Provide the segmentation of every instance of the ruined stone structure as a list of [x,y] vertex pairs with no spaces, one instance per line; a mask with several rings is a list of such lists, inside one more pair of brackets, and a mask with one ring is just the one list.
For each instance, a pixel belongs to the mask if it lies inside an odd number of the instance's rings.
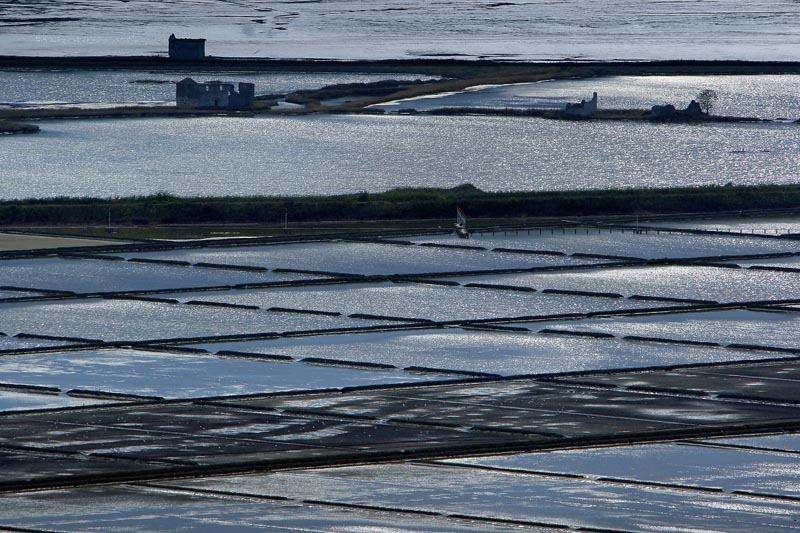
[[693,116],[699,116],[704,114],[699,103],[692,99],[690,103],[684,111],[684,113]]
[[251,83],[239,82],[238,87],[238,93],[233,83],[224,83],[220,81],[212,81],[204,83],[198,83],[190,78],[185,78],[176,84],[176,107],[187,108],[218,109],[248,109],[253,107],[255,86]]
[[204,59],[205,55],[205,39],[192,39],[176,38],[173,33],[169,38],[169,56],[171,59],[194,60]]
[[592,116],[597,110],[598,95],[595,91],[593,94],[593,98],[589,101],[583,100],[579,103],[570,103],[566,104],[565,111],[566,114],[571,116],[587,118]]
[[664,120],[669,119],[686,119],[699,117],[704,114],[698,102],[692,100],[689,104],[686,109],[680,110],[676,109],[676,107],[670,104],[662,105],[656,105],[651,108],[651,116],[656,119]]
[[651,115],[655,118],[670,118],[674,116],[677,111],[674,105],[670,104],[666,104],[664,105],[656,105],[652,106],[651,111]]

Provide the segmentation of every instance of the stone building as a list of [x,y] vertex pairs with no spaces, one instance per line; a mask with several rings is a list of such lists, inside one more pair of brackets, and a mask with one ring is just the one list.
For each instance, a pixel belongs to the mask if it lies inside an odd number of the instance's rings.
[[698,102],[692,100],[686,108],[682,110],[679,110],[674,106],[670,104],[652,106],[651,111],[651,116],[655,119],[663,120],[674,119],[688,119],[700,117],[704,114]]
[[596,92],[593,93],[593,97],[590,101],[583,100],[579,103],[568,103],[565,107],[565,113],[571,116],[588,118],[592,116],[597,110],[598,96]]
[[651,116],[658,119],[672,118],[676,115],[677,110],[674,105],[670,104],[666,104],[664,105],[656,105],[652,106],[651,111]]
[[255,96],[255,86],[251,83],[239,82],[237,91],[233,84],[219,81],[211,81],[204,83],[198,83],[190,78],[185,78],[176,84],[176,106],[182,108],[223,109],[249,109],[253,107]]
[[173,33],[169,38],[169,56],[171,59],[194,60],[204,59],[205,55],[205,39],[194,39],[176,38]]
[[696,117],[704,114],[700,105],[696,100],[692,100],[684,111],[685,114]]

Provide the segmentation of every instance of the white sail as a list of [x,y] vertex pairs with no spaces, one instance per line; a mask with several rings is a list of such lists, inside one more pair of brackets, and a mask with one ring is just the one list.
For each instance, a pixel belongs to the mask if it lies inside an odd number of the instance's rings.
[[466,227],[466,217],[460,206],[456,205],[456,222],[459,226]]
[[465,239],[469,239],[469,233],[466,227],[466,217],[464,213],[458,205],[456,205],[456,223],[454,224],[455,230],[456,235],[460,238]]

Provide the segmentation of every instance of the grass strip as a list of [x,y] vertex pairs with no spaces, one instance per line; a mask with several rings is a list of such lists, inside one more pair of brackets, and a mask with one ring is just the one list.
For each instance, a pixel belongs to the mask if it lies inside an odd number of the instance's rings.
[[294,224],[313,222],[352,221],[397,221],[446,220],[454,217],[454,206],[458,203],[471,219],[497,219],[669,215],[692,213],[750,215],[764,215],[779,210],[796,212],[800,203],[800,185],[723,186],[653,189],[619,189],[605,190],[486,192],[467,184],[449,189],[425,188],[396,189],[379,193],[362,193],[330,196],[282,197],[259,196],[186,198],[165,193],[116,199],[63,197],[40,199],[8,200],[0,202],[0,226],[60,225],[81,224],[105,228],[110,213],[116,225],[135,226],[193,224],[263,224],[267,222],[282,223],[287,213]]

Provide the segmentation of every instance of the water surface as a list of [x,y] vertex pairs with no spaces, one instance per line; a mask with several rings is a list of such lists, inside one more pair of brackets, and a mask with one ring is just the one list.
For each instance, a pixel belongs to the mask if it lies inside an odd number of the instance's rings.
[[364,83],[387,79],[410,80],[429,77],[407,74],[309,73],[289,72],[240,72],[235,70],[209,73],[185,71],[127,71],[42,70],[38,71],[0,71],[0,108],[33,108],[102,107],[110,105],[122,105],[129,106],[152,105],[175,106],[175,83],[189,76],[199,82],[217,80],[236,84],[243,82],[254,83],[256,95],[287,93],[302,89],[316,89],[327,85],[347,83]]
[[588,329],[569,322],[524,325],[534,331],[528,334],[467,331],[460,330],[378,333],[214,344],[200,345],[206,349],[220,350],[224,349],[259,353],[288,355],[296,358],[317,357],[389,364],[402,368],[413,366],[509,375],[554,373],[605,369],[713,362],[726,360],[770,357],[761,353],[736,352],[711,348],[632,342],[619,339],[596,339],[535,333],[546,327],[555,327],[559,329]]
[[800,509],[798,502],[736,497],[729,495],[605,483],[595,480],[554,478],[475,470],[467,471],[439,466],[399,464],[346,468],[337,468],[291,473],[273,473],[268,476],[243,476],[180,482],[186,486],[254,494],[264,494],[381,506],[465,514],[630,531],[659,531],[663,532],[708,531],[747,532],[763,530],[790,531],[795,529],[794,517]]
[[794,124],[655,124],[631,122],[570,122],[525,118],[473,116],[454,117],[410,116],[314,116],[310,117],[210,118],[66,121],[41,121],[42,134],[3,139],[0,150],[6,174],[13,177],[2,191],[2,199],[60,196],[103,197],[153,194],[161,191],[183,196],[310,195],[384,191],[399,187],[452,187],[469,182],[486,191],[520,191],[691,186],[732,183],[739,185],[786,184],[798,181],[793,169],[800,167],[800,129]]
[[624,0],[488,3],[481,0],[430,2],[415,0],[401,4],[380,0],[365,3],[348,0],[314,2],[241,0],[234,2],[192,2],[185,0],[133,0],[122,3],[99,0],[89,2],[46,0],[29,3],[5,0],[0,3],[3,16],[0,46],[6,54],[33,55],[167,55],[167,36],[207,38],[206,54],[217,56],[296,58],[301,57],[355,59],[439,57],[543,60],[560,59],[718,59],[795,60],[800,37],[796,32],[797,6],[792,0],[755,0],[744,5],[737,0],[651,2],[640,0]]
[[418,374],[311,365],[300,363],[286,363],[222,357],[209,354],[185,354],[114,349],[40,354],[30,354],[5,361],[0,370],[0,382],[52,387],[67,391],[73,389],[89,389],[117,393],[175,398],[264,393],[292,390],[300,390],[419,381],[426,378]]
[[797,97],[800,86],[800,75],[771,75],[711,76],[617,76],[583,79],[555,80],[536,83],[475,87],[462,92],[404,100],[375,106],[392,111],[410,107],[419,111],[447,107],[564,109],[565,103],[591,99],[593,91],[598,93],[598,108],[603,109],[649,109],[654,105],[672,104],[681,110],[704,89],[716,91],[717,97],[713,102],[712,113],[716,115],[760,118],[767,119],[788,118],[794,120],[800,118],[800,101]]

